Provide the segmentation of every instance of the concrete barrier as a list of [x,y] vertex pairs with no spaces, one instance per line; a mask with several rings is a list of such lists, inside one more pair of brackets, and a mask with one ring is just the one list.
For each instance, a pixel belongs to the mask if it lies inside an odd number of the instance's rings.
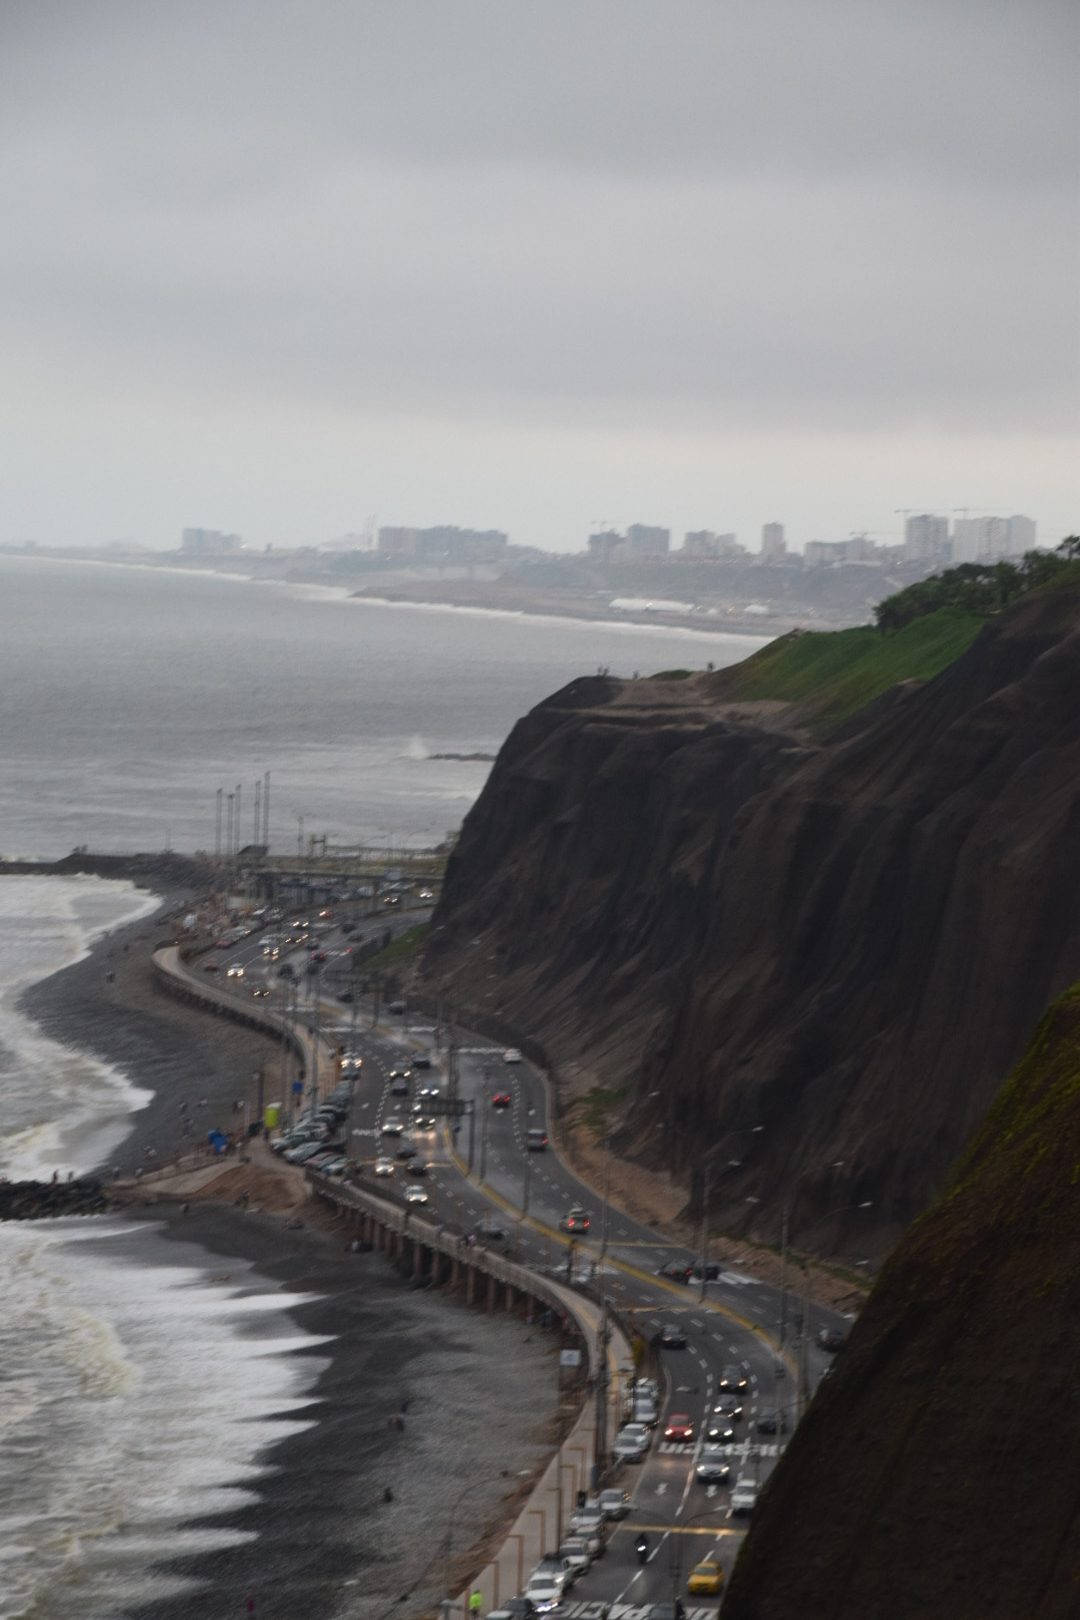
[[384,1251],[418,1279],[462,1288],[466,1301],[491,1309],[549,1310],[579,1340],[588,1372],[587,1394],[575,1424],[554,1455],[494,1555],[461,1592],[448,1596],[444,1611],[449,1620],[469,1620],[468,1601],[473,1591],[481,1592],[484,1613],[521,1591],[537,1561],[560,1544],[578,1493],[597,1483],[597,1426],[600,1413],[595,1390],[606,1388],[605,1426],[609,1445],[618,1427],[623,1376],[632,1363],[630,1346],[621,1326],[598,1304],[560,1283],[487,1248],[466,1245],[461,1237],[361,1187],[329,1182],[315,1172],[306,1174],[313,1195],[336,1205],[353,1220],[365,1241]]

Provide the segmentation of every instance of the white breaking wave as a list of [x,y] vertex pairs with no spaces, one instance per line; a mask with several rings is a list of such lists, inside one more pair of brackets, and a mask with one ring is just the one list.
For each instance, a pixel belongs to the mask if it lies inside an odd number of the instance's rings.
[[[253,1282],[247,1264],[231,1260],[228,1285],[211,1282],[210,1264],[146,1264],[161,1245],[155,1231],[108,1219],[0,1225],[0,1368],[0,1620],[82,1620],[187,1589],[198,1583],[146,1573],[151,1562],[249,1541],[249,1533],[215,1528],[175,1530],[177,1522],[236,1510],[251,1501],[266,1468],[253,1460],[261,1450],[312,1425],[303,1414],[325,1359],[292,1354],[323,1342],[281,1319],[287,1331],[277,1338],[270,1317],[300,1303],[300,1296],[246,1292]],[[257,1337],[238,1331],[246,1321],[260,1330]]]
[[0,1136],[0,1172],[18,1180],[87,1170],[105,1159],[129,1131],[131,1113],[145,1105],[151,1095],[115,1066],[48,1038],[16,1005],[22,990],[83,958],[101,935],[153,913],[162,902],[129,884],[84,876],[66,877],[15,875],[0,878],[0,1105],[4,1124]]

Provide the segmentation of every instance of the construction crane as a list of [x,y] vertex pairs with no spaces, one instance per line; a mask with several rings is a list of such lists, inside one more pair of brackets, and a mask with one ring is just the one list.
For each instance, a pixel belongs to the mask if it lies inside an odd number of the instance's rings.
[[985,506],[977,506],[967,506],[951,509],[954,515],[960,515],[965,519],[972,513],[997,513],[1009,511],[1009,507],[992,508]]

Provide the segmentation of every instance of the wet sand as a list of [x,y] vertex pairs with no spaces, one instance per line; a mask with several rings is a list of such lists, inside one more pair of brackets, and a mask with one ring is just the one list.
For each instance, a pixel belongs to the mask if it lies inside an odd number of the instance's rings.
[[[230,1261],[253,1262],[263,1283],[320,1296],[291,1313],[305,1330],[334,1338],[311,1353],[331,1359],[315,1387],[317,1424],[272,1449],[257,1504],[207,1523],[257,1532],[251,1543],[167,1567],[208,1582],[209,1589],[123,1611],[130,1620],[200,1620],[246,1614],[249,1595],[261,1620],[378,1619],[386,1609],[405,1620],[431,1614],[443,1590],[448,1557],[464,1579],[463,1555],[521,1494],[524,1473],[537,1470],[555,1442],[558,1342],[512,1317],[471,1311],[448,1296],[415,1289],[379,1256],[347,1254],[342,1237],[312,1225],[291,1229],[283,1217],[193,1200],[185,1214],[178,1203],[135,1210],[136,1219],[160,1221],[164,1264],[170,1240],[183,1241],[221,1260],[213,1268],[227,1273]],[[232,1104],[259,1065],[276,1061],[277,1045],[256,1033],[177,1003],[154,986],[147,959],[154,943],[168,937],[168,923],[154,917],[108,936],[86,959],[26,992],[21,1005],[51,1036],[118,1064],[156,1096],[132,1118],[133,1132],[115,1158],[130,1171],[151,1147],[163,1159],[183,1145],[178,1104],[185,1101],[204,1127],[236,1124]],[[387,1426],[407,1400],[404,1432]]]

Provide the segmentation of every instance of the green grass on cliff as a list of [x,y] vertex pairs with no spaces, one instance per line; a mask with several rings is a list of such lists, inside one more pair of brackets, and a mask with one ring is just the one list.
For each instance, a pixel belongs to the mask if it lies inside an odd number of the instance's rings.
[[827,735],[865,706],[901,681],[928,680],[950,665],[967,649],[986,621],[978,617],[944,609],[917,619],[896,633],[886,635],[870,625],[834,632],[791,632],[721,674],[722,691],[733,700],[779,700],[804,707],[806,723],[814,730]]

